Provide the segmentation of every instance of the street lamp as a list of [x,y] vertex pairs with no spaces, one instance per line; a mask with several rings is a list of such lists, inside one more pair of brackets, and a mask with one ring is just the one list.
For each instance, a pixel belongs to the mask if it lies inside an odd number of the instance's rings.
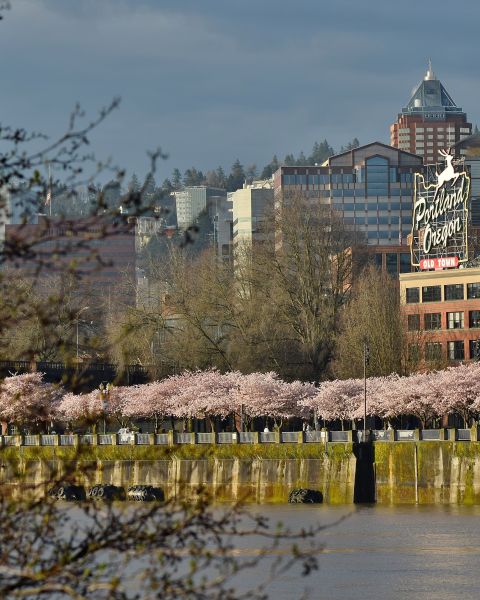
[[363,442],[367,441],[366,438],[366,430],[367,408],[367,381],[366,374],[367,366],[370,360],[370,350],[367,339],[364,339],[363,348],[363,354],[364,388],[364,411],[363,434]]
[[78,365],[79,359],[79,318],[81,313],[89,309],[90,308],[89,306],[85,306],[78,311],[76,315],[76,361]]
[[108,401],[110,392],[113,387],[111,383],[106,383],[106,385],[102,382],[99,386],[100,395],[101,395],[103,414],[104,418],[103,419],[103,433],[106,434],[106,422],[105,415],[108,409]]

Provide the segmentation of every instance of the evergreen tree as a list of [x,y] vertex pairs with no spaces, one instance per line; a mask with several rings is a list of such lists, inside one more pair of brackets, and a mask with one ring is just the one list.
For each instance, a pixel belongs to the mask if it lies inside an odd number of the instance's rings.
[[128,185],[128,190],[129,192],[138,193],[140,190],[140,183],[136,173],[133,173],[133,174],[130,181]]
[[231,171],[228,177],[227,182],[227,191],[234,191],[242,188],[245,182],[245,172],[243,167],[238,158],[232,166]]
[[340,152],[344,152],[349,151],[358,147],[359,147],[360,144],[358,138],[355,137],[355,138],[344,147],[342,145]]
[[321,164],[327,159],[335,153],[333,148],[329,144],[326,138],[322,143],[315,142],[312,151],[312,153],[308,159],[309,164]]
[[285,157],[283,162],[285,166],[293,166],[297,163],[293,154],[287,154]]
[[271,178],[273,173],[279,168],[279,163],[276,155],[274,155],[271,162],[267,165],[266,165],[262,171],[261,175],[261,179],[269,179]]
[[247,181],[250,183],[257,177],[257,165],[253,164],[247,167],[245,172]]
[[198,170],[194,167],[190,167],[192,168],[186,170],[183,177],[183,185],[187,187],[190,186],[198,186],[203,184],[205,178],[202,172]]
[[225,173],[220,165],[215,171],[207,171],[205,178],[205,184],[210,187],[224,189],[226,188],[226,180]]
[[146,177],[143,186],[143,191],[145,198],[151,197],[155,194],[156,188],[156,183],[154,177],[152,173],[148,173]]
[[227,179],[224,171],[222,167],[220,166],[216,169],[216,173],[218,180],[218,187],[223,188],[221,189],[226,189],[227,181]]
[[166,178],[163,182],[161,188],[164,193],[167,194],[172,193],[170,192],[174,191],[174,187],[170,179],[168,178]]
[[303,151],[301,151],[297,160],[296,161],[296,165],[301,166],[305,166],[309,164],[308,160],[305,155]]
[[175,168],[172,173],[172,175],[171,182],[174,189],[174,190],[178,190],[182,188],[182,178],[180,170],[177,168]]

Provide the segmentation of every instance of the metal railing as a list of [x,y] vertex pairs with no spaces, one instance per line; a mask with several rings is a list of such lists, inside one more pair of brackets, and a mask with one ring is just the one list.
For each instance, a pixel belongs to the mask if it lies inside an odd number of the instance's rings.
[[415,434],[414,430],[397,430],[396,433],[395,437],[397,441],[414,441],[415,439]]
[[275,443],[277,440],[277,436],[275,432],[260,432],[259,437],[260,444],[261,443]]
[[176,433],[175,438],[176,443],[179,444],[190,444],[195,443],[195,440],[194,435],[193,437],[191,433]]
[[113,444],[112,435],[116,435],[114,434],[99,434],[98,437],[97,441],[98,445],[111,445]]
[[[102,434],[72,434],[8,435],[0,436],[0,447],[30,446],[92,446],[99,445],[103,446],[120,444],[129,445],[158,445],[156,446],[191,444],[267,444],[284,443],[291,444],[314,443],[318,444],[333,443],[347,443],[363,441],[363,431],[339,431],[317,430],[274,432],[225,432],[215,433],[201,432],[195,433],[173,432],[154,434],[145,433],[119,434],[114,433]],[[480,428],[474,427],[470,429],[455,429],[375,430],[368,431],[367,440],[386,443],[394,441],[405,442],[436,441],[457,441],[461,442],[480,441]]]
[[147,433],[139,433],[135,434],[135,444],[140,445],[149,445],[150,443],[150,435]]
[[36,435],[25,435],[23,439],[23,445],[26,446],[37,446],[39,443],[39,437]]
[[85,445],[94,445],[94,434],[84,434],[79,436],[79,443]]
[[72,434],[64,434],[59,436],[59,445],[62,446],[73,446],[75,443],[75,436]]
[[434,441],[439,440],[441,440],[443,435],[443,430],[435,429],[423,429],[425,430],[421,430],[421,439],[426,441],[430,440]]
[[289,431],[287,432],[281,432],[281,442],[284,443],[298,443],[299,441],[299,435],[303,435],[303,433],[301,432],[295,432]]
[[331,431],[330,434],[330,441],[333,442],[346,442],[350,441],[352,439],[348,437],[352,435],[350,431]]
[[456,439],[459,441],[471,441],[471,430],[469,429],[457,429],[457,435]]
[[324,443],[328,438],[328,433],[327,431],[323,431],[311,430],[312,431],[307,431],[306,430],[304,439],[306,443]]
[[40,438],[40,444],[43,446],[53,446],[57,444],[58,439],[57,435],[52,434],[49,434],[45,435],[41,435]]
[[217,443],[220,444],[228,444],[237,443],[237,434],[233,432],[221,432],[217,434]]
[[390,441],[391,437],[392,430],[373,430],[372,433],[372,437],[374,441]]

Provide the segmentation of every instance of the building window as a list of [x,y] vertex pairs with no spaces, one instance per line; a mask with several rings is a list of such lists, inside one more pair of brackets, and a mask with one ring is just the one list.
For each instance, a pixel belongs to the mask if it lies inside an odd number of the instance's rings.
[[473,340],[469,340],[469,345],[470,359],[475,360],[480,360],[480,339],[475,339]]
[[420,357],[419,347],[420,346],[416,343],[412,344],[408,344],[408,357],[411,362],[418,362]]
[[387,159],[379,156],[375,156],[366,160],[367,174],[367,196],[388,196],[389,170],[389,165]]
[[464,360],[464,341],[452,341],[447,343],[448,353],[448,358],[451,360]]
[[454,284],[452,285],[444,285],[444,294],[445,300],[464,300],[464,288],[463,284]]
[[422,289],[422,302],[432,302],[441,301],[441,286],[424,286]]
[[464,312],[447,312],[447,329],[463,329],[464,325]]
[[440,360],[442,357],[442,344],[439,342],[427,342],[425,345],[425,359],[429,361]]
[[372,257],[373,263],[378,269],[382,269],[382,254],[380,253],[375,253]]
[[395,253],[387,253],[386,256],[386,269],[389,274],[396,276],[398,273],[397,258],[397,254]]
[[401,253],[400,256],[400,273],[406,273],[411,271],[411,258],[410,253]]
[[426,313],[424,316],[424,326],[425,330],[432,330],[441,329],[441,313]]
[[406,291],[406,302],[409,303],[417,303],[420,301],[419,294],[419,289],[420,288],[417,287],[413,288],[407,288]]
[[480,283],[468,283],[467,286],[467,298],[469,299],[473,299],[480,298]]
[[469,312],[469,327],[474,328],[479,328],[480,326],[480,310],[474,310]]
[[413,315],[408,315],[407,319],[408,327],[408,331],[418,331],[420,328],[420,315],[418,314],[411,314]]

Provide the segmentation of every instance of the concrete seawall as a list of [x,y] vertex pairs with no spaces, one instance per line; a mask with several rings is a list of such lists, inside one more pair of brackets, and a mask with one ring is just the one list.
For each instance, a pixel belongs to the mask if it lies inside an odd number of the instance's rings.
[[[259,503],[285,503],[292,488],[306,487],[322,491],[326,504],[351,504],[363,496],[358,491],[364,484],[366,470],[359,460],[360,453],[349,444],[334,444],[327,448],[319,444],[317,449],[309,455],[289,456],[285,445],[269,448],[268,455],[260,456],[260,449],[251,448],[251,456],[228,456],[224,448],[222,456],[217,457],[213,448],[211,455],[189,458],[187,449],[182,455],[148,457],[131,455],[119,458],[103,457],[100,449],[95,457],[84,458],[78,457],[74,464],[69,457],[53,453],[36,456],[0,451],[0,493],[16,495],[24,484],[35,484],[40,489],[48,485],[52,472],[61,477],[69,465],[75,464],[79,482],[87,487],[101,482],[126,487],[136,484],[150,484],[162,487],[167,497],[188,498],[202,486],[219,501],[242,500]],[[480,504],[480,442],[423,442],[377,442],[369,455],[373,461],[373,494],[378,504]]]
[[375,443],[375,463],[376,501],[381,504],[480,504],[480,442],[424,442],[410,443]]
[[188,498],[202,487],[219,501],[240,500],[257,503],[286,503],[290,491],[297,487],[305,487],[323,491],[325,502],[333,504],[348,504],[353,503],[356,465],[356,460],[349,444],[340,444],[332,452],[325,452],[320,447],[316,457],[278,458],[263,457],[239,458],[212,457],[191,459],[172,456],[167,459],[148,460],[136,459],[108,460],[79,460],[74,463],[63,458],[50,458],[46,460],[19,457],[15,460],[4,460],[0,472],[0,491],[13,495],[18,493],[22,485],[30,484],[40,489],[48,485],[54,473],[59,479],[68,470],[74,469],[80,483],[87,487],[100,483],[110,484],[126,487],[137,484],[148,484],[162,487],[167,498]]

